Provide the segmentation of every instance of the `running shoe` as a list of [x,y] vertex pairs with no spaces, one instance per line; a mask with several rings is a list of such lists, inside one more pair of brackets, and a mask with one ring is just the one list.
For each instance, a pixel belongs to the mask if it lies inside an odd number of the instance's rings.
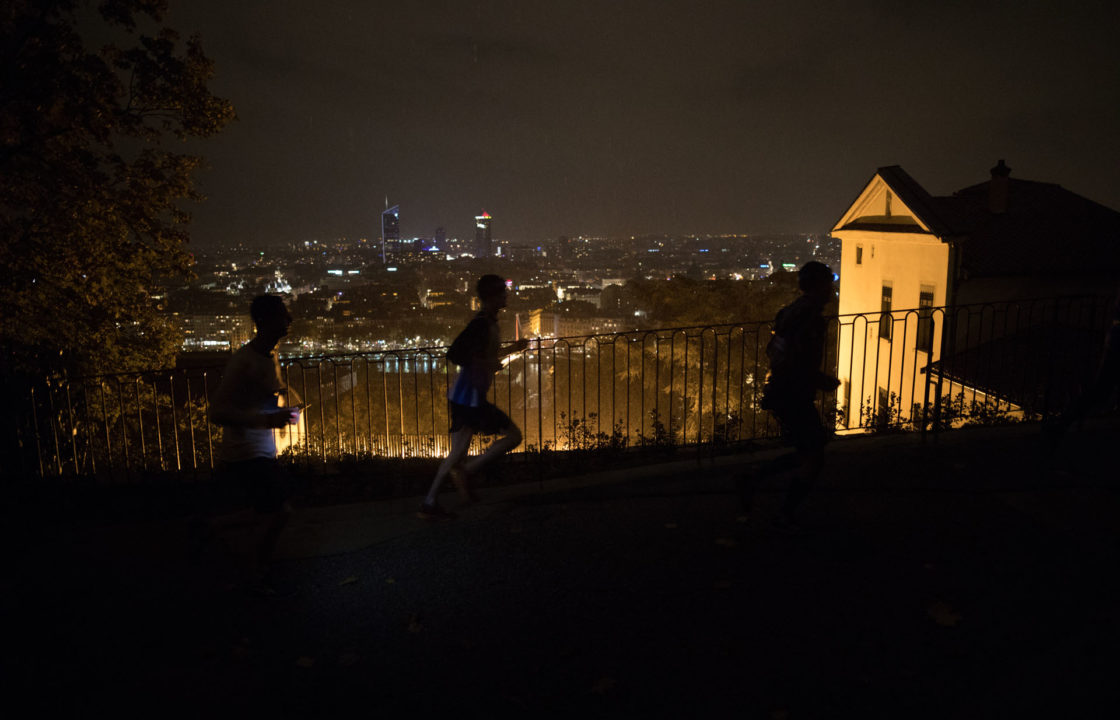
[[417,513],[417,517],[426,521],[437,521],[454,519],[456,516],[442,508],[438,503],[431,503],[423,502],[420,507]]

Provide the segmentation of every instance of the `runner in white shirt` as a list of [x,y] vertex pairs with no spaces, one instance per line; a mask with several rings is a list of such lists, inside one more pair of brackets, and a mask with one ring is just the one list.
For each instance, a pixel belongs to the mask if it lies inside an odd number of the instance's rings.
[[[275,348],[281,338],[287,335],[292,319],[280,296],[262,295],[252,301],[250,312],[257,329],[255,337],[234,353],[226,368],[211,404],[211,421],[223,426],[221,453],[224,475],[242,487],[257,516],[254,579],[254,589],[262,594],[276,594],[268,575],[277,540],[290,515],[287,473],[278,461],[274,430],[298,422],[298,397],[283,384]],[[278,396],[284,396],[286,406],[279,406]]]

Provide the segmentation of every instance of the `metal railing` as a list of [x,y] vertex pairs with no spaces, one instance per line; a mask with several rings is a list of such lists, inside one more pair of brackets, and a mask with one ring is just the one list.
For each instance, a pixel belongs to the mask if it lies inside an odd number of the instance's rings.
[[[889,427],[936,431],[991,418],[1027,419],[1059,410],[1075,390],[1072,383],[1093,361],[1103,336],[1108,304],[1098,298],[1064,298],[829,317],[825,365],[844,381],[839,389],[820,398],[822,416],[839,430],[880,430]],[[496,378],[490,396],[521,428],[525,439],[518,451],[573,450],[598,447],[673,446],[717,447],[777,435],[778,427],[759,403],[769,363],[765,351],[772,325],[767,321],[741,324],[664,329],[582,337],[532,340],[528,349],[509,358]],[[20,441],[25,468],[41,476],[75,475],[128,480],[152,472],[209,471],[218,461],[222,430],[209,421],[210,399],[221,379],[221,366],[43,381],[25,399]],[[455,376],[442,347],[288,359],[281,362],[285,381],[308,407],[297,425],[278,432],[278,446],[306,462],[330,463],[350,456],[437,457],[447,452],[447,391]]]

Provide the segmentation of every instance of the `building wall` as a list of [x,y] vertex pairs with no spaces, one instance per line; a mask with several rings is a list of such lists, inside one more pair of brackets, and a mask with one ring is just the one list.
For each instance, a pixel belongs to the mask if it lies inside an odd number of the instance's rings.
[[184,337],[181,349],[185,351],[237,349],[252,337],[254,330],[252,323],[247,314],[243,315],[180,315],[176,313],[172,319],[183,329]]
[[[834,231],[842,242],[842,253],[839,307],[841,318],[837,372],[842,384],[837,397],[847,416],[846,427],[858,424],[860,417],[876,411],[893,393],[904,417],[910,417],[914,403],[922,403],[925,379],[920,371],[932,360],[938,360],[942,325],[940,312],[933,313],[932,354],[918,348],[920,296],[923,290],[932,291],[934,308],[946,305],[949,271],[949,246],[933,235],[915,232],[887,232],[864,230]],[[890,339],[882,338],[880,313],[884,286],[891,289]],[[863,255],[857,264],[857,254]]]
[[528,322],[522,329],[524,335],[528,337],[558,338],[563,337],[579,337],[605,333],[621,332],[629,329],[622,321],[614,318],[592,317],[572,317],[564,313],[549,312],[537,309],[530,312]]

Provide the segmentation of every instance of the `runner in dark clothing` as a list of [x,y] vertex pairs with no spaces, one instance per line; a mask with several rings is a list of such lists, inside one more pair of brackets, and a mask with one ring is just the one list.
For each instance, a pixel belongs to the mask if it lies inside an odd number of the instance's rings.
[[[505,413],[487,400],[487,394],[503,357],[529,347],[526,339],[520,339],[502,349],[500,345],[497,315],[507,304],[508,290],[503,279],[496,275],[485,275],[477,282],[477,294],[483,307],[452,346],[455,362],[461,366],[458,378],[449,393],[450,431],[450,451],[438,469],[429,491],[418,511],[418,516],[425,520],[440,520],[454,517],[437,503],[437,495],[443,480],[450,475],[464,500],[474,501],[473,477],[485,466],[518,445],[522,439],[521,431]],[[474,434],[495,434],[499,436],[481,455],[467,460],[470,444]]]
[[762,405],[779,421],[783,440],[795,448],[794,455],[781,457],[761,473],[752,473],[740,480],[739,489],[744,509],[749,512],[753,505],[753,493],[757,475],[793,466],[793,477],[778,519],[779,526],[792,528],[796,512],[823,468],[824,448],[833,433],[823,424],[814,402],[817,392],[834,390],[840,383],[836,378],[821,371],[826,337],[827,322],[821,313],[825,305],[835,297],[833,271],[826,265],[814,261],[805,264],[799,271],[800,297],[777,314],[771,339],[766,350],[770,363],[770,371],[764,390]]

